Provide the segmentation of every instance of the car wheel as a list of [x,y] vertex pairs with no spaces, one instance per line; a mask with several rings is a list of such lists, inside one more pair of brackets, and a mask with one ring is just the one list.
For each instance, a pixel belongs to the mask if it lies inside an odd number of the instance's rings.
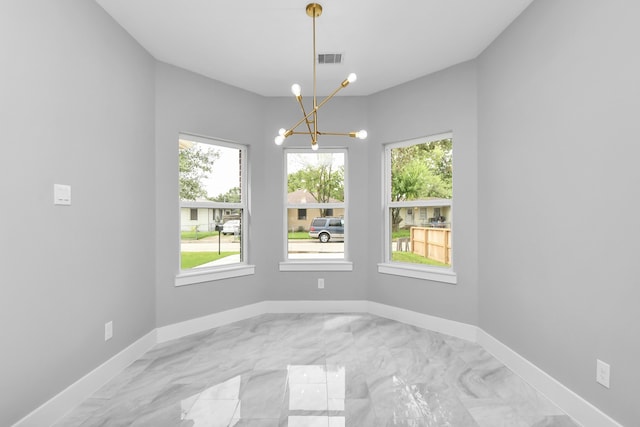
[[328,242],[330,238],[329,234],[325,233],[321,233],[319,236],[319,238],[320,242],[325,243],[327,243]]

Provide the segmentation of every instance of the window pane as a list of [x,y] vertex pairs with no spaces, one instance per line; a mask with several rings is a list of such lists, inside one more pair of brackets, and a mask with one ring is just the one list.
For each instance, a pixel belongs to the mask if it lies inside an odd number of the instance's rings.
[[390,198],[391,202],[440,199],[452,199],[452,139],[445,139],[437,141],[395,148],[391,148],[391,191]]
[[[293,208],[288,208],[288,259],[344,259],[344,232],[345,228],[344,219],[339,217],[321,217],[320,209],[314,208],[307,208],[307,220],[302,220],[298,219],[297,209]],[[338,208],[333,210],[338,213],[344,212],[344,208]]]
[[[446,267],[451,267],[451,223],[446,219],[450,216],[451,206],[442,206],[440,207],[425,207],[428,218],[423,220],[409,214],[410,208],[390,208],[389,217],[398,226],[391,232],[391,247],[392,261]],[[439,209],[441,215],[435,215]]]
[[[388,202],[397,203],[396,206],[388,208],[391,261],[447,267],[451,267],[451,245],[452,165],[452,139],[441,140],[405,146],[397,146],[389,150],[391,170],[389,174],[390,180]],[[412,202],[416,202],[416,206],[411,206]]]
[[209,144],[180,139],[179,143],[180,191],[180,201],[208,201],[231,202],[241,202],[241,149]]
[[242,177],[243,147],[236,144],[185,135],[179,137],[179,188],[180,210],[180,270],[207,268],[243,262],[244,249],[242,228],[247,211],[241,188],[245,188]]
[[288,196],[287,200],[289,204],[320,203],[327,203],[344,202],[344,176],[345,154],[341,152],[293,153],[287,153],[287,170]]
[[288,259],[344,259],[345,235],[345,151],[297,152],[286,152],[287,174],[287,249]]
[[181,208],[181,269],[186,270],[194,268],[203,268],[242,262],[242,209],[228,209],[198,208],[198,220],[190,220],[190,208]]

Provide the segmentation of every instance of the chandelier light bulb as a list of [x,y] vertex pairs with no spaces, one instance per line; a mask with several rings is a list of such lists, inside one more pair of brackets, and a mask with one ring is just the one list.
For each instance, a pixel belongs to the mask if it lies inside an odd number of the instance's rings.
[[317,142],[315,143],[313,143],[311,148],[312,148],[313,151],[317,151],[319,147],[318,146]]
[[366,139],[368,135],[367,131],[363,129],[355,133],[357,138],[362,140]]
[[347,78],[350,84],[351,83],[355,82],[357,79],[357,75],[354,73],[350,73]]
[[275,137],[275,144],[279,146],[283,144],[285,137],[281,135],[279,135]]
[[298,84],[293,84],[291,88],[291,90],[294,95],[294,96],[299,97],[301,94],[301,86]]
[[286,129],[282,128],[280,128],[278,133],[279,135],[284,137],[285,133],[286,133]]

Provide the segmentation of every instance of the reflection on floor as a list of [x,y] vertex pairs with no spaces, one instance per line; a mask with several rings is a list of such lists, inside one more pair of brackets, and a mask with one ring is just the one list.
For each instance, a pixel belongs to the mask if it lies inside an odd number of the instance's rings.
[[540,394],[476,344],[368,314],[270,314],[256,317],[158,345],[73,411],[55,426],[170,426],[333,427],[344,426],[383,427],[388,426],[471,427],[475,426],[560,427],[578,426],[572,420]]

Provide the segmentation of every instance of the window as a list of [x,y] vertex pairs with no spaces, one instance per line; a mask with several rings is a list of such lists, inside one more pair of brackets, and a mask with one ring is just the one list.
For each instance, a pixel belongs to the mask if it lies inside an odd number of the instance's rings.
[[385,262],[379,266],[379,272],[406,275],[455,283],[455,275],[452,269],[452,228],[453,170],[452,165],[453,147],[452,134],[443,134],[429,137],[397,143],[387,144],[385,148],[385,225]]
[[180,273],[175,281],[178,285],[229,277],[253,273],[253,267],[247,268],[245,257],[247,242],[245,231],[248,217],[246,173],[247,169],[247,147],[238,144],[184,134],[180,134],[178,146],[179,174],[180,241]]
[[[285,223],[286,235],[285,262],[281,264],[281,270],[318,269],[319,264],[328,269],[342,270],[351,268],[347,260],[346,251],[348,223],[347,217],[346,164],[347,153],[345,149],[322,149],[314,153],[308,150],[288,149],[285,153],[285,188],[286,212]],[[304,210],[304,217],[300,214]]]

